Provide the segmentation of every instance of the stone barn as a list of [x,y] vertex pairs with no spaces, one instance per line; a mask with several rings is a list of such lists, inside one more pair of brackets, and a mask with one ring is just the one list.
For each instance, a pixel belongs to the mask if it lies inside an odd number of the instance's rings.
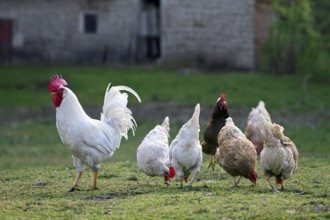
[[179,0],[55,0],[0,0],[0,64],[67,64],[71,65],[88,64],[141,63],[172,63],[180,65],[206,65],[221,68],[229,68],[250,70],[255,69],[260,57],[260,47],[266,36],[267,28],[261,29],[255,27],[265,27],[270,9],[268,0]]

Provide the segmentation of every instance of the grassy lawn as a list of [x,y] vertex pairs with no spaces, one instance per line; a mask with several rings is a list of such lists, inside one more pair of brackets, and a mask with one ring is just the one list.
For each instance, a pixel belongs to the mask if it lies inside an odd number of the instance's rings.
[[301,159],[298,172],[290,179],[285,182],[286,192],[273,193],[262,176],[258,179],[257,185],[253,186],[246,179],[242,180],[239,188],[234,188],[232,178],[225,174],[219,180],[217,172],[211,172],[204,162],[200,181],[196,182],[192,190],[186,187],[180,188],[178,183],[171,181],[170,187],[163,186],[163,178],[154,178],[150,186],[146,185],[147,177],[139,172],[135,163],[131,162],[104,163],[99,181],[99,191],[88,191],[91,186],[91,172],[85,172],[81,184],[82,191],[71,193],[67,192],[74,178],[74,170],[70,164],[39,167],[30,167],[2,170],[0,179],[1,183],[0,218],[31,219],[106,219],[110,218],[117,219],[220,219],[224,218],[265,219],[309,219],[314,218],[325,219],[330,217],[329,205],[329,158],[325,159],[309,157]]
[[[183,74],[176,70],[135,67],[124,68],[78,67],[0,67],[0,112],[4,118],[14,110],[25,109],[52,108],[51,97],[47,88],[49,77],[56,73],[65,76],[71,89],[75,92],[83,106],[102,106],[104,91],[109,81],[114,85],[129,85],[141,95],[142,104],[151,102],[162,103],[174,102],[192,106],[198,102],[202,105],[212,105],[220,93],[225,92],[231,108],[252,108],[261,98],[265,101],[269,112],[289,112],[294,118],[304,114],[310,125],[293,124],[287,123],[286,133],[297,144],[301,156],[298,169],[295,175],[285,182],[286,192],[273,193],[262,176],[258,162],[258,181],[256,186],[252,186],[247,180],[243,180],[240,188],[232,188],[233,180],[226,174],[219,180],[218,173],[207,169],[209,157],[205,155],[200,180],[191,191],[185,186],[182,190],[174,180],[170,187],[165,187],[161,178],[154,178],[151,188],[146,185],[146,176],[136,169],[136,149],[148,131],[163,120],[141,120],[137,118],[138,126],[135,138],[130,134],[128,141],[123,140],[120,148],[109,161],[104,162],[101,167],[99,183],[100,191],[87,191],[91,186],[91,173],[87,168],[81,183],[82,192],[67,193],[74,179],[75,173],[70,154],[60,140],[55,125],[55,114],[53,120],[31,120],[7,122],[0,121],[0,219],[106,219],[110,218],[119,219],[208,219],[236,218],[263,219],[330,218],[330,156],[330,124],[328,120],[330,103],[327,96],[329,82],[311,81],[305,90],[303,87],[303,79],[298,76],[277,76],[255,73],[239,73],[231,74],[199,73]],[[174,122],[171,126],[171,140],[174,138],[181,124]],[[314,123],[309,117],[318,117],[319,112],[328,116],[320,115],[323,120]],[[138,105],[135,100],[129,99],[130,103]],[[201,137],[205,125],[201,124]]]
[[[303,87],[303,77],[289,75],[277,76],[266,74],[250,73],[222,74],[197,72],[189,74],[183,74],[176,70],[167,70],[155,68],[132,68],[78,67],[0,67],[0,93],[1,107],[40,107],[52,105],[50,95],[47,88],[49,78],[55,74],[60,74],[64,76],[69,84],[69,86],[75,93],[83,105],[102,105],[104,92],[108,84],[117,85],[123,84],[131,87],[139,93],[143,102],[175,102],[187,104],[196,104],[196,102],[203,104],[214,104],[214,101],[222,92],[226,94],[231,106],[255,106],[260,99],[264,100],[270,109],[287,109],[299,112],[323,109],[329,109],[330,103],[326,95],[329,91],[327,81],[317,82],[311,81],[305,90]],[[136,103],[135,99],[130,102]]]

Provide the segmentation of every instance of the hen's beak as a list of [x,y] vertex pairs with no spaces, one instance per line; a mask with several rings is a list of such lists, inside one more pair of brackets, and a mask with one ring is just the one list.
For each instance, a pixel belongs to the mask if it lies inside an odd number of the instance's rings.
[[55,95],[57,93],[55,92],[51,92],[51,95]]

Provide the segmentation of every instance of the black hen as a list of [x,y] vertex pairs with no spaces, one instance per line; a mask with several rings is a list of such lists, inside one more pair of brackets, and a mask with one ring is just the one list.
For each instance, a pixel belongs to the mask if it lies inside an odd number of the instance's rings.
[[211,160],[209,166],[210,168],[211,166],[213,171],[214,169],[214,164],[213,159],[218,147],[218,135],[221,129],[225,124],[227,120],[225,119],[229,117],[229,112],[227,104],[225,95],[223,94],[222,93],[218,99],[208,123],[206,126],[204,133],[204,142],[202,145],[202,149],[205,154],[207,154],[211,155]]

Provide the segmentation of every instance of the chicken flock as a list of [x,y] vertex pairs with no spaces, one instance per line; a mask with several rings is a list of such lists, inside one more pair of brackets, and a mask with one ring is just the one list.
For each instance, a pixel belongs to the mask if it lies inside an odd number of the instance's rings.
[[[242,176],[256,185],[257,179],[257,158],[259,154],[261,170],[271,188],[275,192],[279,191],[276,185],[281,185],[280,189],[284,190],[283,181],[292,176],[297,168],[299,155],[296,145],[284,133],[284,127],[278,124],[273,123],[263,101],[260,101],[257,107],[252,109],[248,117],[247,124],[244,133],[235,125],[234,120],[230,115],[226,96],[222,93],[217,100],[203,133],[204,140],[201,145],[199,137],[200,129],[199,121],[201,106],[198,102],[190,119],[183,125],[174,139],[170,143],[170,120],[167,116],[160,125],[156,125],[144,138],[138,147],[136,156],[138,168],[148,176],[147,184],[150,185],[150,178],[155,176],[164,177],[165,184],[169,185],[169,181],[175,177],[182,188],[185,181],[190,188],[199,177],[203,160],[203,152],[211,156],[209,167],[214,170],[215,162],[234,179],[234,186],[238,186]],[[86,164],[93,172],[92,189],[97,189],[97,179],[101,163],[112,156],[120,146],[122,136],[127,140],[129,129],[134,133],[137,125],[131,111],[127,106],[129,92],[141,103],[138,93],[126,86],[107,86],[105,93],[103,107],[100,120],[90,118],[83,109],[74,93],[69,88],[65,79],[60,76],[56,75],[50,78],[48,89],[53,96],[52,100],[56,110],[56,125],[60,138],[70,151],[77,174],[70,191],[78,190],[79,182]],[[275,177],[275,186],[270,182],[271,177]]]

